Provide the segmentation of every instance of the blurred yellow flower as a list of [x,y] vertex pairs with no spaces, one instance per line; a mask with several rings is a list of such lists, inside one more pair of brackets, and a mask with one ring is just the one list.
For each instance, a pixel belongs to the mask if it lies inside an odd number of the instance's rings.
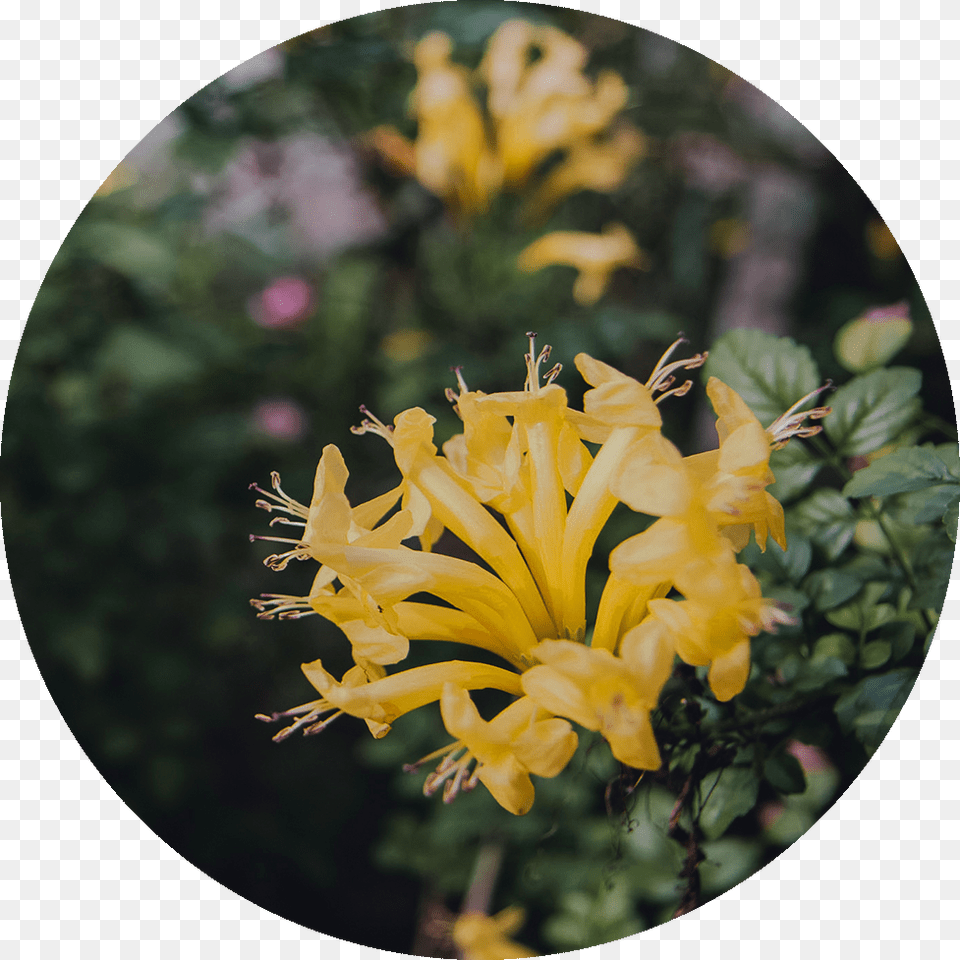
[[512,906],[491,917],[481,913],[465,913],[456,919],[453,929],[453,938],[463,960],[514,960],[538,955],[509,938],[522,927],[524,915],[521,909]]
[[[718,450],[686,459],[662,434],[658,404],[668,396],[683,396],[693,384],[677,376],[702,365],[707,355],[672,359],[683,338],[667,351],[644,384],[583,353],[575,361],[588,386],[582,411],[570,408],[555,365],[543,372],[551,349],[536,352],[532,334],[524,389],[487,394],[471,390],[457,370],[458,391],[447,391],[464,428],[439,451],[433,442],[433,418],[420,408],[402,411],[390,427],[370,414],[354,432],[378,434],[390,445],[401,479],[395,489],[354,507],[345,494],[348,473],[339,449],[329,444],[322,452],[309,507],[283,493],[278,475],[257,502],[279,525],[297,527],[296,537],[264,537],[287,546],[264,562],[279,571],[295,560],[320,564],[307,596],[267,594],[252,602],[264,619],[320,614],[338,625],[351,645],[355,665],[338,681],[318,659],[302,667],[319,697],[261,720],[293,720],[274,739],[317,732],[344,713],[364,720],[374,737],[384,737],[397,717],[435,701],[453,741],[407,769],[440,760],[423,787],[428,795],[442,787],[446,801],[482,783],[502,807],[519,816],[535,801],[532,776],[552,778],[567,766],[578,744],[571,722],[606,737],[617,760],[639,769],[658,769],[661,760],[650,717],[677,657],[708,669],[715,697],[726,701],[742,689],[749,673],[749,638],[788,619],[734,556],[753,531],[762,547],[768,535],[783,543],[782,510],[768,493],[770,450],[792,437],[818,431],[804,420],[825,415],[825,408],[799,413],[806,397],[765,430],[733,390],[713,378],[706,387],[717,414]],[[623,542],[610,553],[610,572],[592,629],[586,613],[586,570],[597,539],[618,502],[657,518],[644,532]],[[388,672],[407,657],[411,641],[452,640],[499,656],[503,666],[452,659]],[[490,687],[516,698],[489,721],[480,715],[469,692]],[[475,552],[479,564],[431,550],[444,528]]]
[[[622,183],[633,164],[645,153],[645,141],[641,133],[624,123],[613,126],[629,95],[621,76],[607,69],[591,80],[583,72],[590,54],[581,43],[556,28],[514,19],[504,22],[491,37],[475,75],[452,60],[453,44],[448,35],[435,30],[418,41],[413,54],[418,79],[410,99],[410,111],[417,121],[417,136],[412,143],[391,127],[377,127],[365,139],[400,175],[411,175],[459,211],[469,216],[485,211],[494,196],[508,189],[525,189],[547,159],[562,154],[562,162],[549,173],[528,200],[530,213],[541,214],[567,195],[585,189],[610,192]],[[479,85],[486,89],[485,106],[475,94]]]
[[629,231],[621,224],[608,224],[600,234],[571,231],[557,231],[546,234],[525,249],[518,259],[518,268],[531,273],[550,265],[566,265],[574,267],[579,273],[573,288],[573,294],[578,303],[589,305],[598,301],[608,286],[614,270],[621,267],[631,267],[644,270],[650,266],[646,255],[637,246]]

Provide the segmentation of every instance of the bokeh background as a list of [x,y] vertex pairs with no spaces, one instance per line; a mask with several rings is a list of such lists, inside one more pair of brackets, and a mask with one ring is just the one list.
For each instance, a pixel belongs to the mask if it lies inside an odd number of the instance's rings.
[[[830,374],[834,332],[866,309],[906,301],[917,328],[899,361],[922,367],[926,407],[950,419],[949,390],[934,330],[908,266],[871,204],[834,158],[782,110],[747,84],[686,48],[622,24],[556,8],[462,2],[405,8],[333,25],[266,52],[208,87],[177,110],[118,168],[84,212],[52,266],[27,328],[10,388],[3,463],[4,532],[21,616],[48,686],[83,748],[130,807],[174,848],[221,882],[275,913],[343,938],[395,950],[411,950],[429,884],[391,857],[391,838],[426,813],[415,791],[397,792],[393,768],[372,757],[364,729],[337,724],[321,738],[275,746],[252,714],[307,699],[298,662],[344,654],[334,629],[314,618],[292,623],[258,623],[246,601],[262,591],[298,591],[263,568],[247,532],[264,532],[246,485],[279,468],[288,490],[306,495],[321,446],[338,442],[352,470],[356,500],[390,485],[389,457],[375,438],[350,435],[361,402],[385,418],[416,402],[440,417],[441,432],[456,428],[442,392],[460,362],[472,387],[514,386],[522,374],[523,333],[533,326],[563,362],[584,349],[632,373],[644,373],[679,329],[700,349],[732,326],[757,326],[804,342]],[[594,63],[616,69],[631,87],[628,117],[648,138],[648,154],[614,194],[577,196],[554,213],[551,228],[597,229],[613,217],[627,225],[652,259],[649,272],[621,272],[597,306],[577,307],[570,295],[573,273],[558,267],[531,277],[516,272],[514,256],[547,225],[524,232],[510,198],[467,231],[452,224],[438,200],[413,181],[392,176],[362,138],[375,125],[389,122],[413,134],[405,103],[415,80],[410,45],[430,29],[445,29],[471,66],[501,19],[518,14],[557,24],[591,48]],[[690,404],[677,410],[666,432],[686,450],[699,442]],[[757,830],[746,863],[772,858],[789,838]],[[829,789],[835,795],[856,772],[840,769]],[[367,922],[370,902],[378,903],[378,927]],[[565,949],[561,935],[541,948]]]

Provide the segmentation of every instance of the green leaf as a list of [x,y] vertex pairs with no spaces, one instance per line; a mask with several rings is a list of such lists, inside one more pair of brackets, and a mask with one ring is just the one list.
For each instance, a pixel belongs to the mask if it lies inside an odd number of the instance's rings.
[[878,631],[877,639],[886,641],[891,646],[891,658],[895,661],[902,659],[912,649],[918,630],[918,623],[913,619],[897,619],[884,624]]
[[202,372],[203,366],[196,357],[182,349],[172,341],[157,335],[139,326],[125,325],[115,329],[105,340],[98,358],[98,365],[101,376],[110,379],[117,379],[145,391],[160,390],[175,387],[193,379]]
[[910,523],[919,524],[937,521],[944,517],[948,510],[960,500],[960,485],[952,483],[950,484],[941,484],[905,494],[901,498],[901,503],[898,515]]
[[851,573],[832,568],[827,568],[812,573],[802,585],[812,600],[816,610],[823,612],[837,607],[856,595],[862,585],[862,580]]
[[960,455],[954,450],[956,463],[952,468],[931,447],[915,447],[893,451],[856,472],[852,479],[842,488],[845,497],[883,496],[920,490],[939,484],[947,483],[960,485]]
[[889,730],[910,693],[917,676],[917,670],[910,668],[899,668],[883,674],[867,677],[838,699],[834,708],[842,729],[846,732],[854,732],[870,756],[874,753]]
[[826,659],[836,659],[849,666],[856,659],[857,651],[855,645],[847,634],[835,632],[818,639],[815,645],[812,657],[813,662]]
[[756,804],[759,782],[757,775],[752,767],[728,767],[718,772],[708,774],[700,784],[700,795],[703,799],[699,817],[699,824],[706,838],[711,841],[719,838],[736,818],[750,812]]
[[78,229],[77,241],[89,256],[112,269],[141,283],[155,293],[168,288],[174,277],[177,265],[176,255],[169,245],[157,235],[133,226],[117,223],[104,222],[88,223],[84,222]]
[[811,542],[803,536],[795,535],[789,537],[786,552],[771,540],[768,544],[766,551],[762,553],[752,542],[741,554],[741,562],[748,564],[755,572],[764,571],[782,582],[797,583],[809,569],[812,558]]
[[702,848],[705,858],[699,869],[703,892],[708,894],[725,892],[755,872],[761,864],[762,846],[758,841],[734,837],[726,837],[719,840],[703,844]]
[[768,757],[764,764],[764,777],[772,786],[782,794],[795,794],[802,793],[806,788],[806,778],[802,767],[796,757],[785,751],[780,751]]
[[887,663],[890,658],[892,652],[892,648],[890,642],[885,640],[878,640],[865,644],[861,652],[860,659],[861,666],[865,669],[870,670],[875,670]]
[[946,532],[938,530],[915,548],[912,558],[915,578],[919,586],[910,603],[912,609],[941,609],[949,582],[951,570],[954,560],[955,544]]
[[759,330],[737,329],[722,336],[711,349],[704,375],[717,377],[740,395],[765,427],[771,423],[797,401],[820,385],[820,374],[809,350],[789,338],[777,337]]
[[792,680],[793,687],[798,691],[804,691],[821,690],[832,681],[847,675],[847,668],[843,660],[835,657],[821,657],[816,659],[806,660],[798,660],[798,668]]
[[770,458],[770,466],[776,479],[770,491],[780,502],[787,502],[805,491],[821,468],[822,462],[812,458],[809,452],[801,443],[793,442],[778,450],[773,451]]
[[871,604],[861,599],[855,602],[825,613],[826,618],[832,625],[852,631],[865,633],[877,628],[893,620],[896,615],[896,609],[889,604]]
[[904,366],[878,370],[855,378],[837,390],[829,401],[833,412],[823,420],[826,433],[843,456],[863,455],[877,450],[898,436],[915,418],[922,405],[916,397],[923,379],[919,370]]
[[947,534],[951,541],[955,543],[957,539],[958,529],[958,513],[960,513],[960,501],[955,501],[947,510],[943,516],[943,521],[945,525]]
[[856,529],[856,518],[852,507],[849,502],[835,490],[821,489],[796,506],[791,513],[791,520],[821,548],[830,560],[836,559],[850,543]]

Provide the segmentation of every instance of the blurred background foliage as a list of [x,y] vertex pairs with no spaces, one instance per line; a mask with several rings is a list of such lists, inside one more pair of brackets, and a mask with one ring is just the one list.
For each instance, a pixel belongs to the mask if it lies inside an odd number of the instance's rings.
[[[393,486],[392,457],[376,438],[351,436],[361,402],[385,419],[414,404],[437,416],[440,441],[458,429],[443,392],[459,363],[471,389],[518,389],[526,331],[534,328],[567,368],[560,381],[576,404],[582,394],[572,357],[584,350],[643,380],[664,348],[682,329],[698,351],[739,326],[794,337],[823,376],[844,383],[851,373],[836,358],[833,339],[846,323],[879,307],[910,318],[895,363],[917,371],[925,419],[910,418],[911,442],[955,440],[949,384],[933,326],[909,266],[871,203],[834,158],[786,113],[747,83],[687,48],[621,23],[556,7],[463,0],[395,9],[330,25],[272,49],[210,84],[176,110],[118,167],[83,212],[49,270],[23,337],[6,410],[2,470],[4,533],[19,610],[49,690],[84,750],[134,813],[194,864],[244,897],[300,924],[375,947],[440,956],[423,919],[458,910],[479,850],[494,841],[505,851],[494,907],[518,902],[528,910],[523,940],[545,953],[573,949],[629,934],[673,916],[685,895],[687,854],[675,804],[693,769],[701,771],[699,903],[741,881],[799,836],[857,775],[886,727],[859,720],[873,701],[898,708],[913,681],[928,630],[909,633],[890,589],[863,592],[886,558],[848,500],[825,489],[791,514],[797,532],[786,560],[756,555],[767,585],[806,607],[818,568],[819,613],[834,624],[824,636],[759,638],[757,661],[814,690],[850,672],[846,724],[819,717],[831,735],[784,721],[764,751],[723,768],[685,750],[682,731],[711,710],[691,672],[664,703],[672,768],[639,788],[588,735],[568,776],[539,783],[534,811],[514,819],[479,789],[448,808],[420,796],[421,778],[397,770],[436,746],[438,717],[430,708],[404,718],[385,741],[371,742],[362,724],[344,721],[317,738],[275,745],[253,714],[310,698],[297,664],[320,657],[336,675],[351,663],[338,629],[318,618],[279,623],[255,620],[247,599],[267,591],[307,592],[293,568],[280,585],[246,535],[263,527],[247,487],[278,469],[293,496],[307,497],[321,448],[335,441],[352,471],[350,495],[358,503]],[[616,191],[572,195],[540,225],[521,221],[517,196],[501,195],[485,215],[459,223],[416,181],[393,174],[363,135],[382,123],[416,135],[406,102],[415,82],[412,47],[430,29],[449,33],[459,62],[475,68],[495,27],[515,16],[556,25],[588,47],[590,70],[615,69],[630,87],[625,117],[646,136],[646,154]],[[620,270],[597,305],[575,304],[570,267],[518,273],[517,253],[548,229],[598,230],[613,218],[626,225],[651,260],[647,272]],[[892,491],[903,528],[925,522],[924,606],[939,610],[953,549],[928,505],[909,502],[923,484]],[[710,421],[695,393],[665,408],[665,434],[688,453],[711,442]],[[787,498],[819,483],[803,451],[783,455],[777,493]],[[637,527],[625,509],[608,529],[612,545]],[[842,553],[850,569],[838,582],[830,566]],[[735,336],[716,359],[737,364]],[[872,687],[853,682],[887,665]]]

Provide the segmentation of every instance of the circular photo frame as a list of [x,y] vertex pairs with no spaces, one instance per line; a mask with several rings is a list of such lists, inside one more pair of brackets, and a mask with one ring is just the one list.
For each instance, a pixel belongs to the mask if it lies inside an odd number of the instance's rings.
[[736,74],[675,41],[616,20],[548,5],[470,1],[403,7],[326,25],[265,51],[192,95],[121,162],[84,209],[44,278],[13,368],[4,425],[4,538],[17,608],[46,688],[83,751],[130,810],[182,857],[238,896],[306,929],[380,951],[468,959],[546,955],[606,945],[685,916],[749,878],[806,834],[860,776],[910,695],[939,623],[955,548],[960,470],[951,387],[936,329],[913,272],[881,215],[837,159],[786,111]]

